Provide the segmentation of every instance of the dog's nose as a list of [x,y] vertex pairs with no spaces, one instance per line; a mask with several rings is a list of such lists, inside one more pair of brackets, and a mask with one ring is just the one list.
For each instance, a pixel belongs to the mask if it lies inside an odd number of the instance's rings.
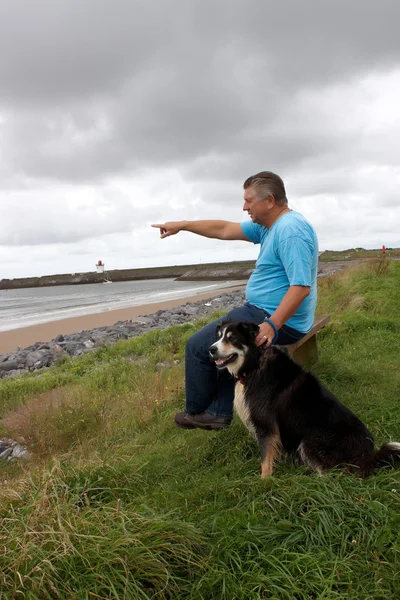
[[216,355],[217,351],[217,347],[213,345],[209,348],[209,353],[211,357],[214,357]]

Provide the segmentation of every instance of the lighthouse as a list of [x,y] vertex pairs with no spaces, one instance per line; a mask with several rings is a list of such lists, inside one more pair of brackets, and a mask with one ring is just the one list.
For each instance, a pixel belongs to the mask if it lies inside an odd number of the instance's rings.
[[101,259],[100,259],[96,265],[97,273],[101,273],[100,274],[104,273],[105,266]]

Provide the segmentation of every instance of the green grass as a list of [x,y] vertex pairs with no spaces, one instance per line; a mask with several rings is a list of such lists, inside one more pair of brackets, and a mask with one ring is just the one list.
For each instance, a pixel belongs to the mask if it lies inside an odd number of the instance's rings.
[[[202,323],[153,332],[107,347],[41,373],[0,382],[1,434],[27,441],[35,454],[31,463],[7,463],[0,466],[0,598],[61,599],[245,599],[331,600],[341,598],[357,600],[393,599],[400,596],[400,476],[396,470],[384,469],[366,481],[339,471],[321,477],[285,459],[278,463],[274,476],[265,481],[260,479],[258,449],[238,419],[223,432],[183,431],[173,425],[173,414],[184,406],[183,356],[185,341]],[[400,351],[400,262],[374,261],[320,281],[318,314],[331,314],[331,322],[319,335],[320,360],[314,371],[328,387],[364,419],[380,444],[390,439],[400,440],[400,381],[398,370]],[[156,363],[168,361],[172,368],[158,369]]]

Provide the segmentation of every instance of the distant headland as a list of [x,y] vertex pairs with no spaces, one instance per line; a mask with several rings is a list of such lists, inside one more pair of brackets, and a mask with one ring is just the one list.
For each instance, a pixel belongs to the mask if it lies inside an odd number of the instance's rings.
[[[49,275],[38,277],[7,279],[0,279],[0,290],[86,284],[99,283],[172,278],[183,281],[196,281],[247,280],[255,265],[255,260],[239,261],[220,263],[215,263],[142,268],[138,269],[109,270],[104,273],[91,272],[81,273]],[[382,250],[367,250],[360,248],[341,251],[325,251],[320,254],[319,262],[344,262],[378,257],[382,255]],[[386,255],[395,258],[400,258],[400,249],[386,248]]]

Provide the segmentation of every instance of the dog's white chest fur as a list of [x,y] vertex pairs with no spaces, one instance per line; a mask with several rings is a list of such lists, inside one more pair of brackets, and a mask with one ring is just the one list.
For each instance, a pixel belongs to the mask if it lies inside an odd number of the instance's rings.
[[243,423],[254,437],[256,437],[256,432],[253,424],[250,417],[250,411],[245,399],[244,386],[241,382],[237,382],[235,387],[234,408]]

